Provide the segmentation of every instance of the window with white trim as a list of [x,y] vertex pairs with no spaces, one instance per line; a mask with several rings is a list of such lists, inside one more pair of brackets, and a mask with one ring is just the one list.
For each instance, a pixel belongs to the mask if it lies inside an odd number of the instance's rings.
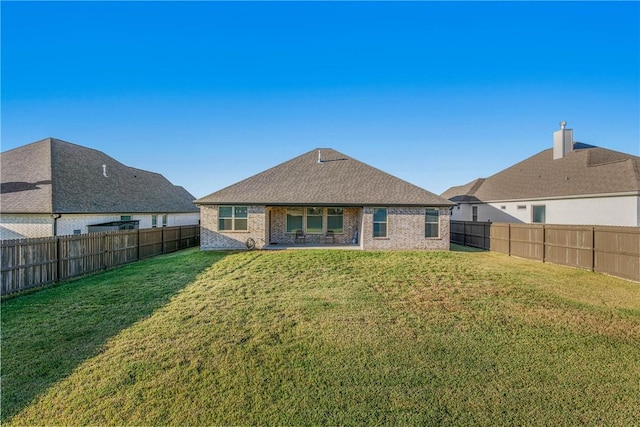
[[439,215],[439,210],[435,209],[427,208],[425,216],[425,238],[438,238],[439,236],[440,222]]
[[373,215],[373,238],[382,238],[387,237],[387,208],[374,208]]
[[168,216],[169,215],[165,214],[163,215],[162,216],[162,227],[167,227],[168,221]]
[[157,214],[156,216],[155,214],[151,216],[151,227],[153,228],[157,228]]
[[546,217],[546,206],[544,205],[532,205],[532,222],[535,223],[545,223]]
[[248,208],[245,206],[220,206],[219,208],[218,231],[248,231]]

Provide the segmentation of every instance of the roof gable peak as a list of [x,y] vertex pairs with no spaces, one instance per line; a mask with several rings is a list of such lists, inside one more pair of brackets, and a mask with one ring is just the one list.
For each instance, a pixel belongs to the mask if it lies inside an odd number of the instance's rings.
[[450,202],[417,186],[350,157],[331,148],[317,148],[264,171],[196,200],[197,204],[231,204],[235,203],[267,205],[372,205],[451,206]]

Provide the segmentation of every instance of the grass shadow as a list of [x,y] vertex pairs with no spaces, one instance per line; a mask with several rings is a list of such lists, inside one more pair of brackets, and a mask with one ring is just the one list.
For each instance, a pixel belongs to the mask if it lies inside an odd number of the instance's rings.
[[172,297],[195,280],[198,275],[214,263],[225,257],[229,252],[201,252],[196,249],[190,249],[138,262],[86,277],[65,282],[60,285],[2,301],[1,338],[2,369],[1,374],[1,408],[0,421],[4,421],[16,414],[56,382],[67,376],[84,361],[98,354],[109,339],[136,322],[151,315],[155,311],[169,302]]
[[455,252],[486,252],[488,251],[480,248],[472,247],[454,243],[450,243],[450,251]]

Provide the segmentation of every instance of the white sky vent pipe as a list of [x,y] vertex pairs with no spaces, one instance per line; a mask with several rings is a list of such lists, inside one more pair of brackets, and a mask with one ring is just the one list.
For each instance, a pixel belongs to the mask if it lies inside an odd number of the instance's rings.
[[104,164],[102,165],[103,171],[103,176],[108,178],[106,168],[107,167],[106,164]]
[[321,163],[323,162],[321,156],[321,150],[318,150],[318,159],[317,163]]
[[563,120],[560,124],[560,130],[554,132],[553,137],[553,160],[561,158],[565,156],[573,150],[573,129],[566,129],[567,122]]

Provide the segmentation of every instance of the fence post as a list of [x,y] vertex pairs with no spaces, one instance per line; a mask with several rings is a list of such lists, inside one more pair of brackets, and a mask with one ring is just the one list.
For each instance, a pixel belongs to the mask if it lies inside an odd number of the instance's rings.
[[591,227],[592,236],[592,240],[591,257],[591,271],[595,271],[595,262],[596,258],[595,253],[595,248],[596,244],[595,239],[595,225]]
[[509,222],[507,229],[508,227],[508,256],[511,256],[511,225]]
[[102,261],[103,269],[106,270],[107,268],[107,233],[103,231],[103,237],[102,242],[103,240],[103,246],[102,257],[103,257]]
[[467,221],[463,222],[463,245],[466,246],[467,246],[467,237],[466,226],[466,222]]
[[482,230],[483,228],[483,233],[482,248],[486,250],[487,249],[486,244],[486,236],[487,224],[483,224]]
[[62,248],[62,244],[61,240],[59,236],[56,236],[56,246],[55,244],[56,250],[56,275],[55,282],[57,282],[61,280],[62,274],[62,262],[61,258]]
[[546,257],[546,229],[545,224],[542,224],[542,261],[544,264]]

